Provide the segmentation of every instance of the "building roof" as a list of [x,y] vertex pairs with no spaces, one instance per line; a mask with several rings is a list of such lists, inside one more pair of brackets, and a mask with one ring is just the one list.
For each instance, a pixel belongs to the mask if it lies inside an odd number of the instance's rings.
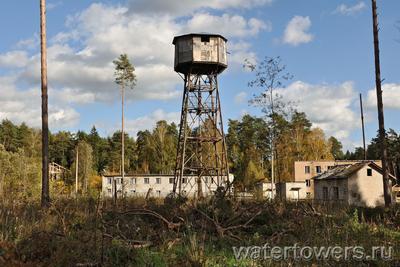
[[[336,160],[334,159],[330,160],[324,159],[320,159],[322,160],[305,160],[295,161],[295,163],[344,163],[342,164],[346,163],[351,164],[361,162],[360,160]],[[381,163],[381,160],[366,160],[369,162]]]
[[[361,161],[353,164],[349,164],[333,166],[332,168],[325,172],[312,178],[312,179],[317,180],[339,179],[344,179],[348,178],[355,173],[367,165],[381,174],[383,174],[383,172],[382,168],[372,161]],[[390,178],[394,180],[396,179],[393,175],[389,174],[389,178]]]
[[299,191],[303,188],[299,187],[294,187],[289,190],[290,191]]
[[222,38],[226,43],[227,41],[227,39],[221,35],[220,34],[204,33],[190,33],[188,34],[181,35],[179,36],[175,36],[173,40],[173,44],[175,44],[177,39],[179,39],[185,37],[201,37],[205,36],[212,37],[218,37]]
[[[125,178],[145,177],[161,177],[159,178],[168,177],[174,177],[174,174],[125,174]],[[120,178],[123,176],[120,174],[103,174],[102,177],[108,178],[117,177],[115,178]],[[182,178],[191,177],[196,177],[199,175],[193,174],[187,174],[182,176],[184,177]],[[207,175],[206,175],[202,176],[205,177],[212,177]],[[229,176],[232,176],[232,173],[229,173]],[[216,176],[212,176],[213,177],[215,177]]]

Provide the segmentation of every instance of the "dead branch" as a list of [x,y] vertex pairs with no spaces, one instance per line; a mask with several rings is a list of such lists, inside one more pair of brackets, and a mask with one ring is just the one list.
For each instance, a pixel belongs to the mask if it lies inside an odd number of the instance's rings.
[[247,221],[243,224],[238,225],[234,226],[230,226],[225,229],[227,230],[231,230],[240,228],[244,228],[248,227],[248,223],[249,224],[258,216],[263,212],[261,210],[259,211]]
[[299,205],[303,211],[305,215],[309,216],[313,216],[322,217],[332,218],[333,216],[328,214],[324,214],[317,211],[315,209],[309,202],[307,205],[309,207],[309,211],[304,205]]
[[180,217],[177,218],[181,220],[181,222],[177,223],[172,222],[166,219],[165,217],[158,213],[154,211],[146,209],[132,209],[134,210],[130,210],[120,213],[121,214],[141,215],[146,215],[151,216],[157,218],[163,222],[167,225],[168,229],[172,230],[180,228],[183,222],[183,219]]
[[[134,248],[145,248],[151,246],[153,243],[150,241],[146,241],[129,239],[122,235],[118,234],[118,237],[122,238],[122,242],[123,241],[128,245],[132,246]],[[112,240],[116,238],[112,235],[107,233],[103,233],[103,237],[106,237]]]
[[233,230],[241,228],[245,228],[258,216],[263,212],[260,210],[253,216],[243,224],[236,225],[232,226],[224,227],[220,225],[217,221],[213,219],[205,213],[203,211],[196,209],[196,211],[203,215],[206,218],[211,222],[213,223],[219,236],[222,237],[224,236],[227,231],[228,235],[229,236],[235,239],[239,240],[241,239],[231,233],[231,230]]

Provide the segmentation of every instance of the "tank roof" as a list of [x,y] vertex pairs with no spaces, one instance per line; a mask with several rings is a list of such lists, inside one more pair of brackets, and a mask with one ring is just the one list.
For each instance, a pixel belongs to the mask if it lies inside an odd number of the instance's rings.
[[212,37],[218,37],[222,38],[226,43],[227,41],[227,39],[221,35],[220,34],[204,33],[190,33],[188,34],[181,35],[179,36],[175,36],[172,43],[175,44],[177,39],[184,37],[201,37],[205,36]]

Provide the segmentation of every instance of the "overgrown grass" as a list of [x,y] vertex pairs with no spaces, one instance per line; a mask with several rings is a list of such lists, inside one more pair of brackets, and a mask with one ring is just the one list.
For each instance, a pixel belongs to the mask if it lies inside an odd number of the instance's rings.
[[[159,200],[130,199],[115,207],[110,200],[88,197],[75,199],[62,198],[54,200],[50,208],[42,210],[38,202],[4,201],[0,203],[0,266],[71,266],[279,266],[284,263],[263,260],[235,259],[232,247],[257,245],[286,246],[363,246],[367,251],[373,246],[393,246],[396,251],[392,262],[351,262],[346,264],[357,266],[363,264],[392,266],[399,262],[400,256],[398,249],[400,244],[400,207],[367,209],[343,206],[317,206],[310,203],[291,203],[256,201],[238,201],[218,199],[210,199],[198,202],[163,203]],[[321,262],[296,262],[292,260],[283,265],[309,265]],[[332,260],[321,263],[335,267],[338,263]]]

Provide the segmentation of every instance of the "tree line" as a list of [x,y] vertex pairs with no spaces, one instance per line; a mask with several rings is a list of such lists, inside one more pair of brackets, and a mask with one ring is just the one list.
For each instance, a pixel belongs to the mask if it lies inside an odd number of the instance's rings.
[[[84,192],[94,188],[100,189],[101,181],[99,177],[103,174],[121,174],[121,131],[114,132],[111,136],[105,137],[100,136],[94,125],[90,132],[78,131],[74,133],[67,131],[61,131],[54,133],[49,133],[49,160],[61,165],[69,170],[64,182],[70,185],[74,183],[76,166],[77,150],[79,154],[78,173],[80,188]],[[358,147],[352,152],[343,152],[342,144],[334,136],[327,138],[322,130],[318,128],[312,128],[312,124],[304,113],[295,111],[290,116],[276,115],[276,126],[275,165],[277,181],[290,181],[294,175],[294,162],[302,160],[364,160],[363,148]],[[18,195],[30,196],[40,191],[40,181],[41,133],[39,129],[29,127],[24,123],[17,125],[8,120],[3,120],[0,125],[0,192],[13,192]],[[230,172],[234,174],[236,188],[245,189],[252,189],[256,183],[264,179],[269,180],[271,172],[270,147],[271,137],[267,123],[263,118],[249,115],[244,115],[240,120],[228,120],[228,129],[226,137]],[[174,172],[178,130],[176,124],[163,121],[158,121],[153,129],[140,131],[135,138],[125,132],[125,167],[126,173],[141,173],[170,174]],[[391,129],[387,132],[388,153],[390,171],[398,176],[400,172],[400,135]],[[367,148],[367,159],[379,159],[379,137],[372,139]]]

